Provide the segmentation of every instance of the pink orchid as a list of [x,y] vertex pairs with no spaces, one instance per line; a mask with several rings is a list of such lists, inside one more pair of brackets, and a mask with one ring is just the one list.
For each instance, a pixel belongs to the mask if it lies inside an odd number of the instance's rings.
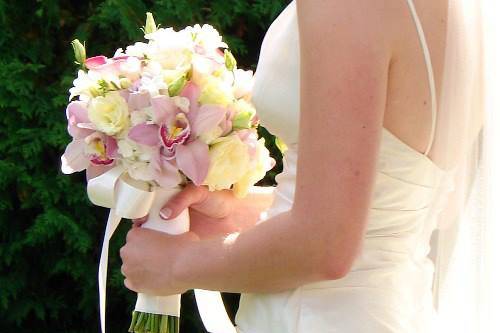
[[[62,169],[63,173],[68,174],[81,171],[87,168],[91,165],[102,166],[113,164],[114,160],[117,156],[117,145],[116,140],[101,133],[97,132],[88,117],[88,113],[85,102],[75,101],[69,104],[66,110],[68,122],[68,132],[73,137],[73,141],[68,145],[61,159],[62,163]],[[90,144],[97,153],[91,155],[85,154]]]
[[160,153],[160,161],[155,164],[156,174],[164,178],[164,173],[170,174],[163,169],[172,166],[164,162],[175,163],[179,169],[197,185],[201,184],[207,176],[209,163],[208,145],[197,139],[199,135],[211,130],[225,118],[227,110],[216,105],[206,105],[199,107],[197,100],[200,90],[194,85],[189,85],[183,91],[181,96],[190,99],[190,107],[189,112],[185,113],[177,107],[171,98],[167,96],[157,96],[151,99],[154,117],[154,124],[145,123],[137,125],[130,129],[128,137],[138,143],[156,148]]
[[69,134],[75,139],[82,139],[95,132],[94,126],[89,119],[88,115],[88,111],[86,105],[87,103],[80,101],[73,101],[67,106],[66,110],[66,114],[68,122],[68,126],[67,129]]

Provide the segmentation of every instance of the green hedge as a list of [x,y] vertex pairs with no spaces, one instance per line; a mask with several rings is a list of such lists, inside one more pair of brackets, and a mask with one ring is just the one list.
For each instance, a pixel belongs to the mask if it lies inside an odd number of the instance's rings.
[[[63,176],[59,170],[60,156],[70,139],[66,131],[65,107],[68,101],[68,90],[76,73],[70,43],[75,38],[87,41],[88,55],[106,54],[112,55],[114,50],[142,37],[139,27],[143,25],[146,10],[154,13],[158,23],[179,28],[189,24],[209,22],[221,30],[243,67],[255,68],[261,41],[266,28],[288,1],[284,0],[149,0],[64,1],[52,0],[0,0],[0,332],[98,332],[97,266],[106,213],[104,209],[93,207],[86,198],[84,174]],[[111,246],[108,298],[108,332],[125,332],[136,295],[123,288],[118,252],[129,224],[123,223]],[[183,311],[182,332],[202,332],[197,312],[193,310],[192,293],[183,297]],[[227,305],[234,315],[237,295],[229,295]]]

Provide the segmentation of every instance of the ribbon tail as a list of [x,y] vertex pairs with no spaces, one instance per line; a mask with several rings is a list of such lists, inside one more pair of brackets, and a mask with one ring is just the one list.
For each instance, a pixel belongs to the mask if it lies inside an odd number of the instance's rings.
[[109,242],[113,234],[121,221],[121,217],[115,214],[115,210],[111,208],[109,215],[107,223],[101,252],[98,275],[99,295],[100,312],[101,332],[105,333],[105,320],[106,298],[106,290],[107,270],[108,262]]
[[220,292],[207,290],[195,289],[194,291],[197,305],[202,321],[207,331],[211,333],[237,333],[236,329],[233,325],[227,314]]

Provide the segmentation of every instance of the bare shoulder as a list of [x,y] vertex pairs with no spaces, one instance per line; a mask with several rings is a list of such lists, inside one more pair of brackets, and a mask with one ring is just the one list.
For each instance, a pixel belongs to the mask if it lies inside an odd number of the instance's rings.
[[299,24],[302,24],[301,30],[305,33],[311,32],[313,34],[319,30],[324,31],[316,38],[325,39],[333,33],[337,34],[341,33],[365,45],[370,45],[391,48],[394,43],[398,38],[398,33],[397,29],[398,25],[401,20],[401,12],[406,4],[405,0],[396,1],[392,0],[297,0],[297,7],[299,18]]

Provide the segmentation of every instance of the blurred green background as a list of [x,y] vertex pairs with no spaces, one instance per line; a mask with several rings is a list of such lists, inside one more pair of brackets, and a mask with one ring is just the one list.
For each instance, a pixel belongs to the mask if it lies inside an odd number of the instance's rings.
[[[39,0],[0,0],[0,332],[52,332],[98,332],[97,263],[107,210],[91,206],[86,196],[84,174],[63,176],[59,170],[60,156],[70,139],[66,131],[65,107],[68,101],[68,91],[76,73],[70,41],[76,38],[87,42],[88,56],[101,54],[112,56],[115,50],[142,39],[140,28],[144,23],[146,10],[153,12],[158,24],[179,28],[196,23],[210,23],[220,30],[243,68],[255,69],[262,39],[269,25],[290,0],[161,0],[155,1],[131,0],[79,1]],[[107,326],[109,332],[126,332],[130,315],[136,296],[123,287],[118,250],[130,225],[126,220],[111,243],[108,288]],[[183,296],[181,328],[182,333],[204,332],[194,306],[192,292]],[[225,294],[227,309],[234,316],[238,302],[238,294]],[[269,184],[280,167],[279,163],[264,182]]]

